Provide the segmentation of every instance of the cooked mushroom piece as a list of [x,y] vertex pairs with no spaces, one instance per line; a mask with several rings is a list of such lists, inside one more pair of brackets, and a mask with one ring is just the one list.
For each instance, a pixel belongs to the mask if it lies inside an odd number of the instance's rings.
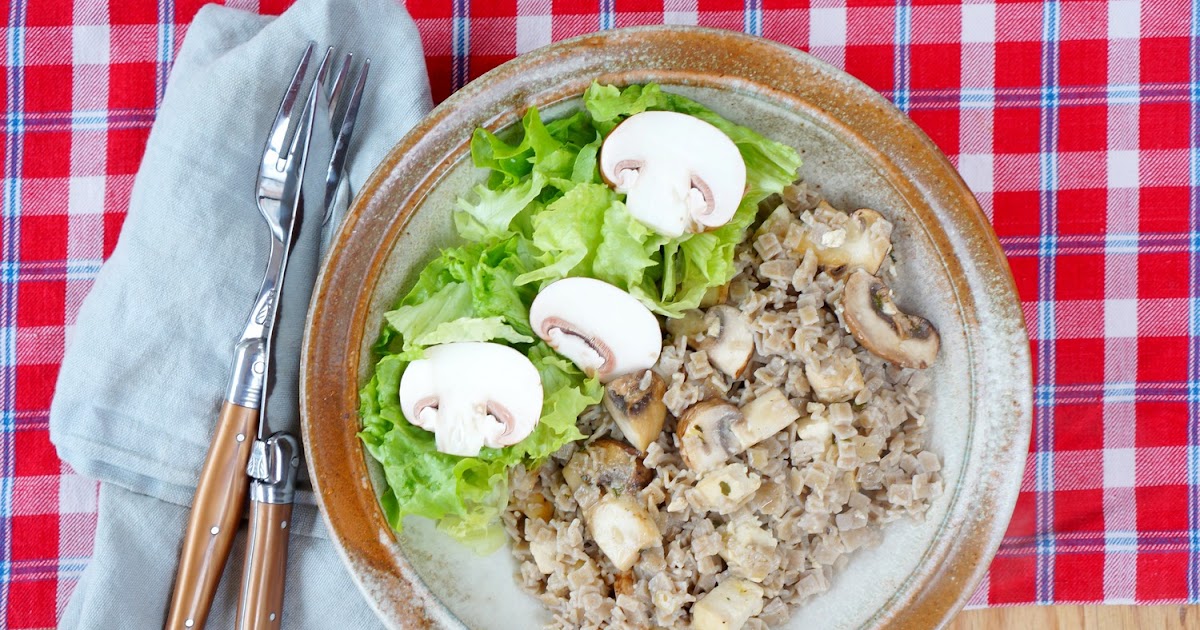
[[634,563],[643,549],[661,544],[661,534],[646,508],[635,499],[636,493],[649,483],[653,473],[643,465],[637,453],[627,445],[612,439],[602,438],[577,451],[563,468],[563,479],[574,493],[586,484],[599,488],[603,493],[598,501],[586,507],[583,515],[586,526],[599,547],[620,571],[628,570]]
[[692,629],[697,630],[736,630],[744,626],[751,617],[760,613],[763,608],[764,591],[762,587],[746,579],[734,577],[727,577],[719,585],[694,604],[691,609],[692,619]]
[[838,227],[823,234],[818,238],[806,229],[798,248],[813,250],[820,265],[834,275],[841,275],[856,269],[863,269],[873,274],[877,272],[891,248],[892,224],[873,209],[859,209],[847,215],[822,201],[813,214]]
[[731,574],[760,584],[779,565],[779,557],[776,552],[778,541],[769,531],[763,528],[753,516],[742,515],[724,526],[723,538],[724,546],[719,554],[725,559]]
[[678,237],[685,233],[709,230],[726,224],[734,215],[741,201],[746,183],[746,165],[735,143],[715,126],[689,115],[664,110],[634,114],[617,126],[604,141],[600,151],[600,173],[617,192],[626,194],[626,207],[632,216],[655,231],[669,237]]
[[609,438],[601,438],[576,452],[563,468],[564,479],[573,492],[584,484],[594,485],[604,490],[620,493],[635,493],[645,487],[653,477],[652,471],[644,466],[638,453],[627,445]]
[[730,457],[744,450],[733,430],[733,425],[744,420],[742,413],[736,406],[720,400],[708,400],[699,402],[684,410],[680,417],[675,431],[679,441],[679,451],[684,463],[691,469],[698,472],[703,472],[714,469],[722,464]]
[[700,303],[699,306],[703,308],[708,308],[719,304],[723,304],[728,298],[731,284],[727,283],[726,284],[714,287],[707,290]]
[[740,408],[744,417],[744,422],[734,424],[733,431],[739,442],[747,448],[777,433],[797,420],[801,415],[779,388],[771,388]]
[[[700,349],[705,351],[711,364],[723,373],[732,378],[740,377],[748,365],[754,350],[754,338],[749,320],[738,308],[727,305],[720,305],[710,308],[705,319],[710,334],[697,344]],[[711,334],[715,322],[717,333]]]
[[643,453],[653,441],[661,434],[666,416],[666,407],[663,401],[666,386],[662,378],[649,369],[621,376],[607,384],[603,401],[605,407],[628,442]]
[[680,317],[667,319],[665,325],[668,332],[675,337],[687,337],[689,346],[696,347],[696,340],[707,333],[709,327],[705,320],[705,312],[698,309],[690,309],[682,312]]
[[735,511],[762,486],[761,478],[758,474],[750,472],[744,463],[731,463],[705,474],[695,485],[695,498],[700,507],[721,514],[729,514]]
[[923,369],[933,364],[936,359],[940,345],[940,337],[936,329],[925,318],[901,312],[894,303],[891,290],[878,278],[860,269],[851,274],[845,285],[843,300],[843,318],[855,340],[875,355],[903,367]]
[[436,346],[427,350],[424,358],[409,363],[402,376],[399,388],[401,408],[408,422],[434,433],[437,450],[451,455],[476,456],[483,446],[498,448],[516,443],[528,436],[539,420],[543,399],[543,389],[538,371],[526,356],[509,347],[494,343],[460,342]]
[[720,400],[700,401],[682,412],[676,428],[681,458],[690,469],[699,472],[713,470],[735,455],[773,435],[795,421],[800,415],[779,389],[772,388],[740,409]]
[[859,365],[851,350],[841,346],[829,357],[823,360],[813,359],[806,360],[805,373],[814,395],[818,401],[826,403],[846,401],[850,399],[865,386]]
[[661,533],[649,512],[630,495],[626,494],[619,495],[610,493],[603,496],[588,512],[585,516],[589,531],[600,549],[612,562],[618,571],[627,571],[635,564],[642,550],[661,545]]
[[559,353],[572,361],[590,376],[596,376],[604,383],[623,375],[647,369],[656,363],[661,350],[662,334],[656,317],[635,298],[613,285],[592,278],[573,277],[556,281],[542,289],[535,298],[530,309],[530,323],[538,335]]

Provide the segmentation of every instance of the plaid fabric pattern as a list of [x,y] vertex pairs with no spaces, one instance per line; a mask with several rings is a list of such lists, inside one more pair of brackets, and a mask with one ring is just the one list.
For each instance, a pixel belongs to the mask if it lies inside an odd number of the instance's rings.
[[[995,226],[1016,277],[1033,345],[1036,389],[1034,433],[1018,506],[1006,539],[972,604],[1200,603],[1200,26],[1200,0],[1136,0],[1048,2],[905,0],[409,0],[408,5],[422,33],[434,95],[438,99],[516,54],[596,29],[666,22],[743,30],[796,46],[849,71],[894,101],[926,131],[959,168]],[[58,461],[47,434],[47,412],[58,367],[80,303],[118,236],[136,170],[175,52],[201,0],[9,0],[0,16],[5,111],[0,233],[0,627],[53,627],[88,559],[95,522],[96,486]],[[231,0],[229,4],[265,13],[282,12],[288,0]]]

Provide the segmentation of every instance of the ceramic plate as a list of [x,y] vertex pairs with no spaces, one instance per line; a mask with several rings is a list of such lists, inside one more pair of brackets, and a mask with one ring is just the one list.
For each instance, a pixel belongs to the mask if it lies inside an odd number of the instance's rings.
[[605,32],[554,44],[503,65],[454,94],[397,144],[360,192],[317,283],[303,360],[302,387],[303,430],[311,475],[332,536],[354,578],[383,621],[393,627],[533,628],[545,624],[550,616],[512,580],[515,565],[505,549],[482,559],[437,533],[428,521],[410,517],[402,535],[391,532],[377,503],[378,472],[358,441],[357,391],[369,376],[371,346],[383,315],[439,247],[454,244],[450,208],[484,173],[470,166],[468,142],[476,125],[500,131],[534,104],[550,119],[579,107],[579,97],[593,80],[621,85],[653,81],[706,104],[728,118],[799,149],[805,161],[800,174],[837,208],[877,208],[897,225],[893,241],[902,266],[898,288],[904,310],[924,314],[941,332],[943,346],[938,364],[932,369],[931,449],[943,455],[946,490],[921,522],[903,521],[885,526],[882,545],[854,553],[845,569],[836,573],[831,590],[796,610],[788,628],[933,627],[950,618],[976,587],[1006,528],[1022,477],[1031,418],[1031,375],[1026,331],[1010,271],[986,217],[950,163],[916,126],[885,99],[855,79],[795,49],[739,33],[680,27],[648,27]]

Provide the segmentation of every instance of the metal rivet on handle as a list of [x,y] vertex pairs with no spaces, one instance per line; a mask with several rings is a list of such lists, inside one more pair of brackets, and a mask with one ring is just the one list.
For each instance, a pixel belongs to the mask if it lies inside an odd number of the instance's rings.
[[276,614],[274,613],[270,613],[269,618],[270,621],[274,621],[276,618]]
[[184,622],[185,627],[191,628],[194,624],[194,620],[192,619],[188,619]]
[[285,520],[281,522],[281,529],[286,529],[288,522]]
[[211,535],[216,535],[218,534],[220,530],[218,526],[213,526],[210,530]]
[[236,441],[240,443],[245,441],[245,435],[241,433],[240,433],[236,435]]

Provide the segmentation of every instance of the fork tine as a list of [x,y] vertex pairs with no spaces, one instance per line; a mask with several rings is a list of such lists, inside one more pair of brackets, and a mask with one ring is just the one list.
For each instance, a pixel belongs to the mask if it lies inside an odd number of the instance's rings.
[[342,64],[337,74],[329,91],[328,97],[330,121],[336,131],[335,115],[338,109],[343,89],[352,66],[353,58],[353,52],[345,54]]
[[[313,118],[315,114],[318,85],[315,81],[310,88],[302,113],[302,118],[292,139],[286,159],[285,169],[290,170],[297,156],[304,157],[307,152],[307,148],[312,131]],[[304,148],[299,148],[302,142]]]
[[[334,121],[336,136],[328,170],[327,182],[331,176],[335,182],[339,180],[344,167],[350,140],[354,129],[370,67],[370,58],[364,61],[351,92],[337,103],[331,104],[331,109],[337,109],[339,119]],[[324,224],[329,221],[333,213],[332,197],[336,196],[337,186],[326,189]]]
[[309,42],[294,73],[292,80],[282,101],[275,119],[266,149],[266,161],[269,161],[272,156],[278,161],[291,124],[291,117],[295,102],[306,75],[314,47],[314,42]]
[[[317,80],[314,80],[310,87],[310,94],[309,98],[315,98],[320,82],[320,77],[327,74],[329,62],[333,51],[332,46],[327,50],[317,70]],[[291,159],[295,152],[302,127],[297,125],[297,131],[292,137],[292,142],[289,148],[287,156],[279,156],[276,166],[279,171],[283,172],[289,168]]]

